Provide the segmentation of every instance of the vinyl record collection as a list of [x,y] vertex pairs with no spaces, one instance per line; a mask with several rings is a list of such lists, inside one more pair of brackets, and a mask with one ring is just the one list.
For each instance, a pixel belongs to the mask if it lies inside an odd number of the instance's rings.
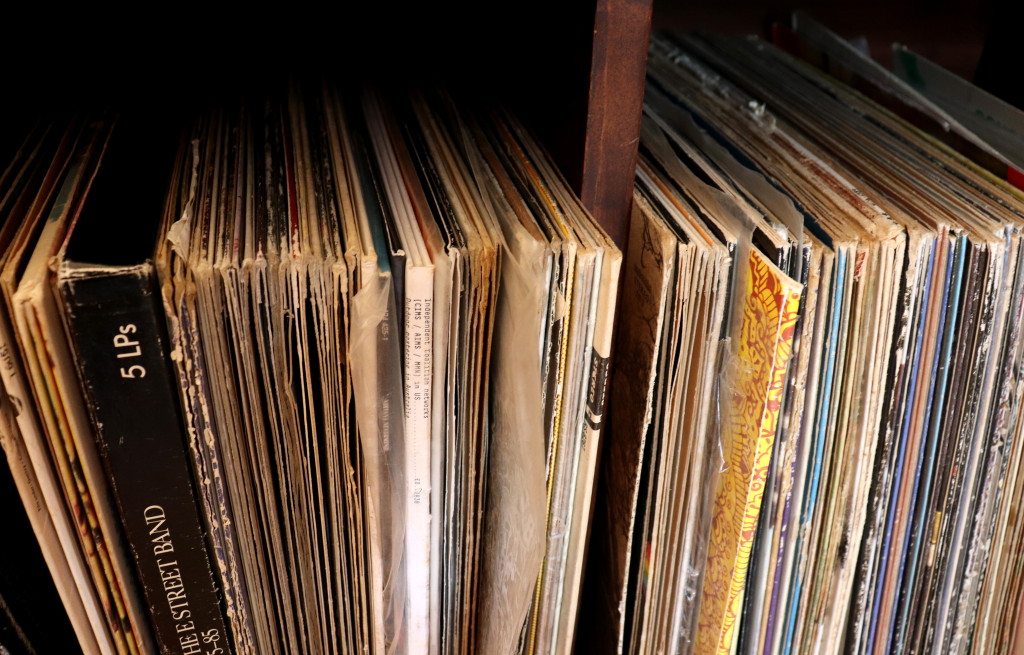
[[6,166],[0,179],[0,435],[13,482],[82,653],[455,655],[589,653],[1024,653],[1017,620],[1024,597],[1024,523],[1016,509],[1024,488],[1024,273],[1023,116],[903,48],[891,73],[804,15],[766,41],[699,33],[651,38],[628,237],[621,250],[583,206],[539,142],[508,109],[460,90],[351,86],[299,74],[220,101],[173,125],[136,111],[105,110],[37,121],[1,144]]
[[655,36],[650,49],[631,237],[628,245],[607,442],[585,593],[601,598],[595,610],[619,619],[604,636],[628,653],[993,653],[1023,647],[1015,633],[1020,599],[1018,489],[1020,484],[1021,372],[1024,272],[1021,268],[1022,195],[1005,181],[1009,158],[973,134],[967,150],[990,166],[985,169],[808,62],[831,64],[830,71],[894,107],[910,103],[925,130],[936,126],[934,105],[906,84],[891,92],[898,80],[804,15],[776,35],[797,57],[762,41],[705,34]]
[[75,120],[66,131],[41,125],[26,138],[4,178],[4,317],[5,387],[20,409],[4,441],[23,496],[42,496],[37,532],[84,652],[405,653],[566,649],[575,625],[562,610],[578,597],[597,459],[621,253],[582,208],[544,154],[512,117],[496,108],[461,113],[443,93],[342,92],[330,85],[292,83],[275,95],[218,106],[190,124],[177,146],[152,137],[152,126],[130,117]]

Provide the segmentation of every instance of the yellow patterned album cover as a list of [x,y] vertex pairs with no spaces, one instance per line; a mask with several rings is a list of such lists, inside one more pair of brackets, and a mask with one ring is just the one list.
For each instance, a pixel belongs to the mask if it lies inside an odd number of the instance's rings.
[[756,249],[751,248],[744,291],[740,338],[733,348],[733,361],[723,394],[729,401],[723,408],[721,435],[725,460],[715,500],[695,651],[696,655],[729,654],[738,613],[783,397],[786,370],[791,351],[802,286],[784,274]]

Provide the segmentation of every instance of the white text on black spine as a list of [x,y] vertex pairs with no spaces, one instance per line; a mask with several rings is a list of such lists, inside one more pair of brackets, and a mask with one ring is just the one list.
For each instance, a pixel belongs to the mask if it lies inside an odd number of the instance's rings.
[[[200,634],[195,625],[177,560],[174,555],[174,548],[163,507],[156,505],[152,505],[143,510],[163,589],[169,606],[176,633],[183,655],[214,655],[223,651],[216,646],[220,636],[215,629]],[[204,651],[202,642],[208,645],[213,644],[214,651]]]

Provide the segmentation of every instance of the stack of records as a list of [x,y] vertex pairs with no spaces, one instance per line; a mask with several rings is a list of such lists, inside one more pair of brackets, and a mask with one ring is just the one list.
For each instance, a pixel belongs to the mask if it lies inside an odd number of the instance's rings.
[[3,354],[2,380],[15,412],[15,423],[4,422],[6,449],[20,494],[30,512],[31,524],[84,653],[151,653],[155,647],[143,599],[139,591],[128,551],[120,537],[121,529],[64,329],[58,301],[51,289],[51,259],[65,256],[68,233],[77,218],[111,134],[109,119],[102,117],[94,121],[80,118],[32,128],[4,175],[3,205],[0,228],[0,279],[0,350]]
[[602,401],[620,254],[575,200],[543,154],[510,118],[492,109],[462,120],[443,96],[416,94],[387,101],[377,92],[347,95],[326,87],[304,94],[293,88],[284,99],[220,110],[197,124],[179,163],[178,199],[160,259],[167,274],[164,288],[193,433],[218,436],[194,441],[204,473],[203,505],[219,529],[214,532],[240,649],[253,652],[464,652],[475,643],[486,652],[513,651],[520,639],[531,644],[571,640],[596,463]]
[[[628,653],[1001,652],[1010,646],[1021,586],[1012,568],[1020,555],[1014,493],[1021,449],[1021,321],[1024,317],[1024,272],[1021,268],[1024,195],[1005,182],[1009,158],[1001,156],[987,171],[845,84],[763,42],[701,34],[657,37],[651,43],[635,197],[607,447],[591,562],[596,613],[617,619],[603,635]],[[809,20],[803,17],[787,42],[807,54]],[[842,50],[815,28],[815,54]],[[975,156],[984,140],[974,135],[964,150]]]
[[621,253],[581,205],[541,148],[511,114],[496,106],[457,104],[443,91],[385,92],[294,80],[214,107],[176,133],[155,116],[127,111],[32,128],[2,178],[0,341],[4,365],[3,442],[18,488],[76,634],[86,653],[213,652],[256,653],[503,653],[567,651],[574,635],[600,447]]

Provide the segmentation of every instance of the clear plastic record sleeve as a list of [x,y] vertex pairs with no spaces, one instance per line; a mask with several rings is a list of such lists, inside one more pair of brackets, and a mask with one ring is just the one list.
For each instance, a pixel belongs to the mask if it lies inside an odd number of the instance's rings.
[[[650,638],[654,644],[666,642],[669,649],[692,648],[698,604],[696,590],[701,587],[712,499],[708,491],[714,487],[721,456],[717,410],[721,390],[714,380],[721,372],[720,341],[729,331],[728,296],[737,283],[729,254],[745,248],[741,234],[749,234],[760,215],[748,206],[741,206],[725,195],[715,181],[703,183],[683,165],[682,154],[672,156],[668,139],[676,136],[646,120],[642,133],[640,176],[645,192],[665,211],[680,241],[677,260],[689,270],[679,288],[687,291],[676,299],[678,306],[693,308],[679,317],[675,337],[680,345],[674,365],[673,402],[664,427],[666,454],[657,477],[662,478],[655,505],[656,530],[663,534],[652,566],[664,567],[666,573],[653,580],[657,590],[648,621],[655,621]],[[683,142],[677,141],[691,164],[701,165]],[[692,395],[692,399],[681,401],[678,394]],[[666,177],[654,177],[657,169]]]
[[406,584],[408,618],[407,647],[408,652],[426,652],[430,643],[430,573],[431,547],[430,508],[432,423],[433,329],[434,271],[413,202],[415,193],[409,186],[419,182],[413,177],[403,179],[398,163],[397,140],[401,138],[392,121],[388,121],[378,97],[368,92],[362,98],[384,197],[390,205],[389,237],[393,264],[399,249],[404,260],[402,274],[404,281],[400,294],[396,288],[396,309],[401,337],[405,432],[404,437],[406,498],[405,534]]
[[575,246],[574,260],[570,264],[564,300],[565,314],[558,372],[561,395],[549,400],[554,403],[547,469],[547,550],[540,573],[527,644],[528,651],[544,652],[556,647],[560,640],[572,639],[571,630],[560,624],[561,611],[575,613],[575,608],[565,606],[574,603],[579,590],[578,581],[566,580],[566,574],[577,554],[572,549],[573,503],[583,435],[586,400],[586,379],[593,353],[592,349],[604,250],[586,224],[590,219],[565,194],[563,181],[554,175],[545,157],[517,125],[507,121],[499,130],[511,162],[525,182],[526,193],[534,195],[545,213],[542,219],[550,222],[565,245]]
[[501,231],[502,267],[492,355],[491,410],[492,431],[488,455],[487,512],[484,519],[481,552],[476,647],[480,652],[517,653],[532,599],[536,573],[540,568],[543,552],[545,520],[543,393],[541,370],[542,346],[536,337],[543,334],[552,252],[541,236],[533,217],[478,123],[470,136],[468,127],[461,138],[483,203],[490,205]]
[[557,201],[573,229],[595,252],[594,276],[589,309],[586,318],[588,327],[583,343],[583,369],[572,413],[564,417],[572,428],[570,439],[576,442],[571,449],[573,463],[565,484],[566,537],[561,547],[564,560],[558,584],[560,610],[553,634],[554,649],[569,650],[574,642],[586,546],[593,503],[593,489],[597,474],[597,459],[604,422],[612,332],[623,254],[589,215],[547,156],[533,139],[509,120],[543,183],[542,192],[549,194]]
[[[383,191],[372,167],[369,136],[352,132],[358,188],[353,189],[360,201],[356,205],[361,230],[366,230],[372,242],[373,251],[360,253],[364,257],[376,256],[376,265],[365,267],[360,288],[351,299],[348,360],[352,375],[354,404],[364,462],[364,501],[369,539],[368,550],[373,646],[375,653],[403,653],[406,646],[403,635],[408,617],[407,581],[404,561],[406,519],[404,401],[401,336],[398,330],[397,309],[382,215]],[[350,129],[361,130],[360,123],[352,122]]]

